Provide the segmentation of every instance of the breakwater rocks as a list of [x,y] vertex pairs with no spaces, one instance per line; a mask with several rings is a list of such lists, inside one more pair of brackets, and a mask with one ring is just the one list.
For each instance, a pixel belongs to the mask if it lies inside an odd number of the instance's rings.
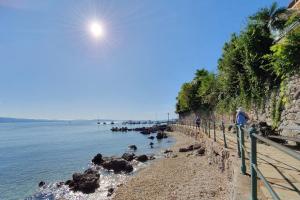
[[107,170],[111,170],[115,173],[126,172],[124,173],[129,173],[133,171],[133,166],[127,161],[121,158],[109,157],[102,157],[102,154],[98,153],[92,160],[92,162],[96,165],[101,166],[105,169]]
[[[76,172],[72,175],[72,178],[64,182],[59,182],[55,183],[55,186],[50,186],[57,190],[62,187],[67,188],[71,191],[76,192],[82,192],[83,194],[87,194],[94,193],[100,186],[100,175],[101,169],[106,170],[109,172],[117,174],[118,173],[122,173],[126,174],[130,173],[134,170],[133,165],[135,165],[139,162],[147,162],[156,158],[152,155],[147,155],[143,154],[139,155],[135,155],[134,153],[124,153],[121,158],[112,156],[110,157],[104,157],[99,153],[93,157],[91,167],[86,170],[82,173]],[[49,199],[54,199],[54,194],[46,192],[46,193],[41,192],[34,195],[34,199],[39,199],[41,195],[41,197],[49,196]],[[43,180],[37,185],[42,189],[46,189],[51,184],[46,184]],[[107,196],[111,196],[116,188],[109,187],[107,191]],[[117,184],[116,187],[120,187]]]
[[72,180],[69,180],[64,183],[69,186],[70,189],[76,192],[76,191],[80,191],[83,193],[87,194],[95,192],[95,191],[99,186],[100,173],[96,170],[89,168],[91,169],[88,169],[82,173],[74,173],[72,176]]
[[171,131],[171,128],[169,126],[165,125],[154,125],[156,126],[148,127],[131,128],[125,127],[115,127],[111,128],[111,131],[114,132],[121,132],[136,131],[141,133],[142,134],[147,135],[152,133],[168,131]]
[[[99,183],[100,181],[100,170],[101,168],[108,171],[112,172],[116,174],[121,173],[129,174],[134,170],[133,165],[133,161],[137,162],[145,162],[155,159],[155,157],[151,155],[149,156],[144,154],[140,155],[136,155],[133,153],[124,153],[121,158],[112,156],[110,157],[104,157],[99,153],[94,156],[92,160],[93,166],[82,173],[77,172],[72,175],[72,179],[68,180],[64,182],[60,183],[60,185],[65,185],[69,187],[69,189],[75,192],[79,191],[85,194],[95,193],[96,189],[100,187]],[[41,187],[46,184],[43,181],[39,183],[40,188]],[[112,195],[113,188],[110,188],[111,191],[108,191],[108,194]]]

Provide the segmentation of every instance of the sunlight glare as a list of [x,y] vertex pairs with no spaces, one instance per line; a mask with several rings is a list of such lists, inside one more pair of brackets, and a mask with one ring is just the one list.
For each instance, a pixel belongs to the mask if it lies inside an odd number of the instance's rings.
[[89,30],[92,36],[97,39],[102,38],[104,35],[104,29],[102,24],[97,21],[92,21],[89,25]]

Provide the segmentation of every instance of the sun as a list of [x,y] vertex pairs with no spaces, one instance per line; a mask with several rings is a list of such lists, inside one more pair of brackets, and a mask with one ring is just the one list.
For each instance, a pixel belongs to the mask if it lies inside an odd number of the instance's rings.
[[89,23],[89,31],[92,36],[97,39],[104,37],[105,34],[103,25],[99,22],[97,21],[93,21]]

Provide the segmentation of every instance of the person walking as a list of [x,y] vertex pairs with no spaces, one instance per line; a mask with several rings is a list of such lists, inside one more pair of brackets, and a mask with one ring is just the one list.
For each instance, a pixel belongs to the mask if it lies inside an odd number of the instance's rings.
[[244,110],[242,107],[240,107],[235,111],[237,111],[236,118],[236,124],[239,125],[244,126],[247,122],[249,120],[249,116],[248,115]]
[[200,129],[200,123],[201,121],[199,116],[196,116],[196,122],[195,120],[196,124],[196,128]]

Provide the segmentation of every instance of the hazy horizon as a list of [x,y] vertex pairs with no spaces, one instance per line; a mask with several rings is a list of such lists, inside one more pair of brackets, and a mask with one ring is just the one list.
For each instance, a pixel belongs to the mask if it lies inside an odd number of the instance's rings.
[[[74,119],[60,119],[52,118],[54,119],[38,118],[24,118],[12,117],[8,117],[0,116],[0,123],[2,119],[9,119],[24,120],[41,121],[98,121],[96,120],[103,121],[156,121],[154,118],[154,120],[146,119],[121,119],[103,118],[99,118],[81,119],[80,118]],[[168,119],[162,117],[161,119],[157,119],[157,121],[164,121]],[[172,120],[177,118],[169,118],[169,120]]]

